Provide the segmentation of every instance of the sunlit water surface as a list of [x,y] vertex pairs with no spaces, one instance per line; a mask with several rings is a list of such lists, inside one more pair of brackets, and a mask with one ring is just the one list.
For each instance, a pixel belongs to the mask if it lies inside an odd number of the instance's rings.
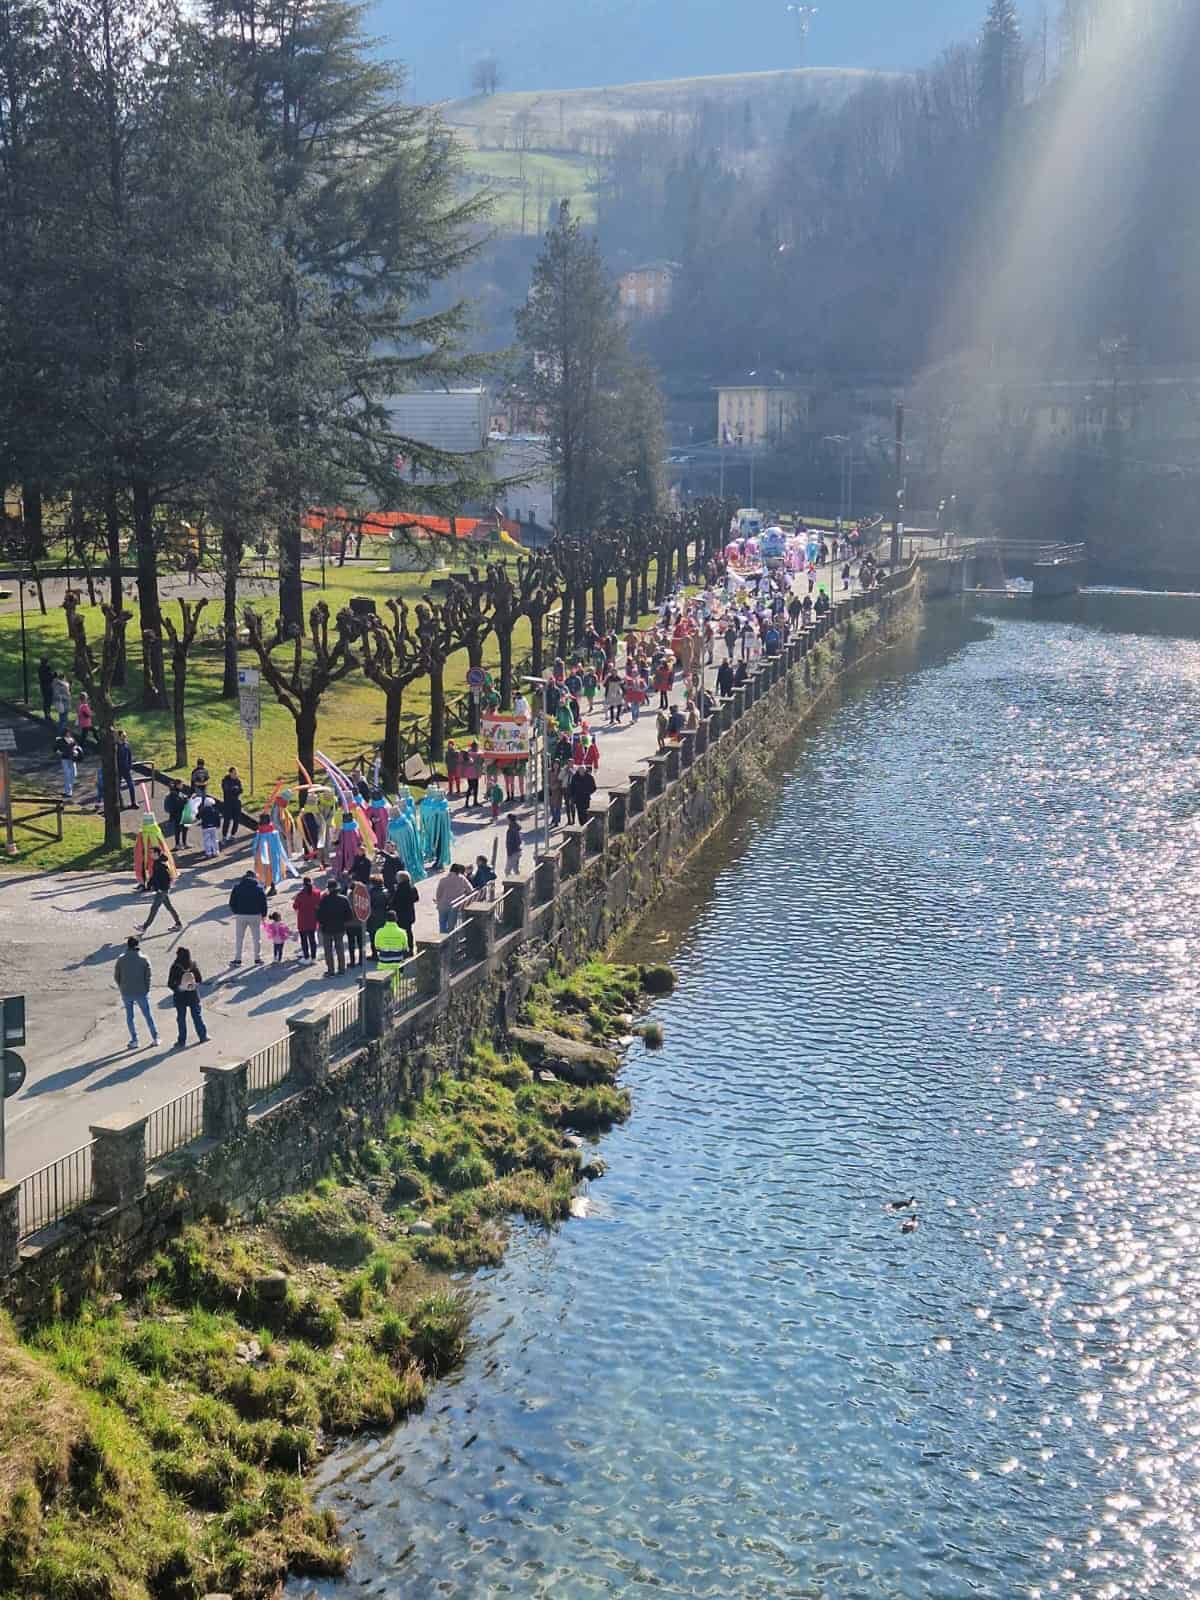
[[[324,1595],[897,1597],[1190,1597],[1200,1591],[1200,1255],[1200,1103],[1197,1046],[1196,914],[1200,869],[1200,649],[1195,642],[1003,616],[993,624],[946,619],[853,688],[798,753],[778,791],[711,852],[642,943],[675,960],[680,988],[657,1007],[667,1047],[628,1059],[635,1116],[602,1142],[610,1173],[593,1188],[595,1215],[548,1238],[520,1232],[502,1268],[477,1278],[476,1342],[465,1367],[409,1426],[341,1453],[325,1467],[326,1494],[359,1544],[349,1580],[291,1587]],[[906,1236],[885,1201],[916,1195],[920,1227]]]

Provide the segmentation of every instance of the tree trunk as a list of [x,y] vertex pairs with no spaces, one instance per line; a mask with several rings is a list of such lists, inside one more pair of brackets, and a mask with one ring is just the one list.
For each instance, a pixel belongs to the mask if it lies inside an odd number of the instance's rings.
[[587,586],[580,586],[573,596],[572,612],[573,616],[572,642],[575,647],[581,646],[585,635],[587,623]]
[[115,730],[110,710],[105,724],[100,730],[101,747],[100,756],[103,773],[103,797],[104,841],[106,849],[119,849],[123,841],[121,796],[118,785]]
[[175,747],[175,767],[187,770],[188,756],[185,703],[187,660],[183,650],[173,651],[172,666],[172,705]]
[[36,484],[23,486],[22,495],[22,505],[26,550],[31,561],[39,561],[45,559],[46,553],[43,519],[43,501],[40,486]]
[[650,609],[649,567],[650,563],[648,558],[640,571],[639,599],[636,608],[636,614],[635,622],[648,613]]
[[671,554],[669,547],[664,551],[660,551],[656,564],[654,599],[655,607],[661,606],[666,597],[670,580]]
[[512,633],[510,628],[505,630],[497,629],[496,634],[500,665],[499,688],[501,707],[506,710],[511,709],[513,701],[513,687]]
[[222,529],[224,666],[221,698],[235,700],[238,696],[238,629],[237,588],[240,564],[243,553],[242,539],[236,532]]
[[[105,492],[105,536],[109,586],[109,601],[115,611],[120,612],[123,608],[123,596],[121,534],[119,514],[115,490],[110,485]],[[112,681],[114,686],[124,686],[126,679],[126,647],[124,635],[122,635],[119,658],[115,668]]]
[[430,742],[429,759],[431,764],[442,759],[445,737],[445,694],[444,679],[445,663],[441,661],[432,661],[429,670],[430,700]]
[[[471,692],[468,698],[468,730],[474,737],[480,733],[481,696]],[[481,641],[467,644],[468,664],[470,669],[483,670],[483,654]]]
[[591,588],[592,614],[592,624],[597,634],[605,633],[606,627],[605,583],[603,579],[594,579]]
[[572,597],[570,591],[564,590],[560,603],[557,651],[557,656],[565,661],[569,653],[570,640],[571,636],[570,630],[571,606]]
[[295,720],[297,744],[298,766],[297,781],[306,795],[308,782],[304,773],[312,774],[315,772],[315,745],[317,722],[316,706],[302,702],[299,713]]
[[402,766],[400,744],[400,721],[402,710],[403,688],[395,687],[385,690],[385,707],[384,730],[381,754],[381,774],[384,785],[389,789],[397,789],[402,779]]
[[532,610],[529,615],[531,640],[531,672],[533,676],[542,677],[544,670],[544,613],[540,610]]
[[143,680],[142,703],[144,709],[166,709],[161,614],[158,585],[157,559],[154,545],[151,501],[148,483],[138,479],[133,486],[134,535],[137,554],[137,570],[142,634],[149,632],[152,637],[149,643],[143,640]]
[[625,625],[628,579],[626,575],[619,572],[616,576],[616,594],[615,631],[619,633],[623,630]]
[[300,511],[299,507],[289,507],[278,529],[279,595],[279,608],[285,627],[289,632],[303,628],[303,597]]

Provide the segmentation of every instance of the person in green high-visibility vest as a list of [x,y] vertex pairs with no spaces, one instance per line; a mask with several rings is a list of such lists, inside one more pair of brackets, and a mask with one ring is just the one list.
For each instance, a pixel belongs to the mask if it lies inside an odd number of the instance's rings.
[[375,949],[377,961],[382,965],[397,965],[403,962],[410,954],[408,933],[399,925],[395,912],[389,912],[387,920],[375,933]]

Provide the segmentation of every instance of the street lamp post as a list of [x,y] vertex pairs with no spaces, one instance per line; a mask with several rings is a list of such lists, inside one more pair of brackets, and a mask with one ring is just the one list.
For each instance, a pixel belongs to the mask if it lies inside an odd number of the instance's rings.
[[[548,731],[547,685],[544,677],[524,676],[522,681],[539,687],[541,691],[542,705],[540,732],[540,752],[542,797],[544,822],[542,855],[548,853],[551,829],[549,813],[549,754]],[[535,784],[535,836],[537,832],[536,804],[537,787]],[[535,862],[537,858],[537,850],[535,845]]]

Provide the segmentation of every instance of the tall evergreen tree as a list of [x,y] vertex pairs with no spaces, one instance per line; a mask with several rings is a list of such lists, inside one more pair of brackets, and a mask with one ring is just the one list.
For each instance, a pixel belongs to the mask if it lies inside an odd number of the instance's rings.
[[557,522],[560,533],[569,538],[587,534],[597,525],[604,508],[612,415],[606,399],[627,356],[626,338],[618,316],[617,293],[594,238],[586,235],[564,200],[537,262],[527,302],[517,313],[517,330],[526,358],[526,379],[531,396],[547,415],[553,462],[558,482]]
[[424,382],[460,379],[477,369],[464,352],[465,310],[459,303],[437,311],[424,305],[430,289],[470,259],[480,240],[486,201],[460,194],[456,146],[425,109],[401,102],[402,74],[379,57],[361,25],[366,7],[347,0],[207,0],[206,28],[217,68],[238,119],[257,134],[271,188],[273,228],[282,248],[272,284],[277,345],[268,397],[279,530],[280,610],[289,629],[302,626],[301,518],[309,505],[341,499],[454,508],[478,485],[460,461],[396,433],[387,409],[390,396]]
[[1019,19],[1015,0],[990,0],[979,47],[979,99],[980,113],[986,125],[994,129],[1004,124],[1015,106],[1020,102],[1023,84],[1023,48]]

